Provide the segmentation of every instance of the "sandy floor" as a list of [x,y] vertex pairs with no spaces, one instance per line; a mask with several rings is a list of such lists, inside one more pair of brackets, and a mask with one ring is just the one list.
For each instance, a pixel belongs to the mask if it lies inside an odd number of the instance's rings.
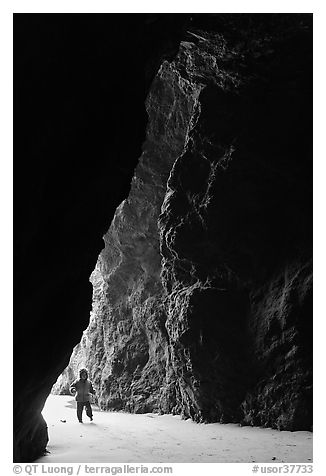
[[240,427],[235,424],[197,424],[189,420],[185,421],[178,416],[149,414],[138,415],[114,412],[101,412],[93,405],[94,419],[92,423],[84,414],[82,425],[77,421],[75,408],[76,404],[72,397],[50,395],[42,412],[48,424],[50,441],[48,447],[50,453],[37,461],[49,463],[61,462],[66,463],[88,462],[123,463],[161,463],[165,462],[176,463],[230,463],[239,462],[310,463],[312,459],[312,432],[280,432],[276,430],[247,427]]

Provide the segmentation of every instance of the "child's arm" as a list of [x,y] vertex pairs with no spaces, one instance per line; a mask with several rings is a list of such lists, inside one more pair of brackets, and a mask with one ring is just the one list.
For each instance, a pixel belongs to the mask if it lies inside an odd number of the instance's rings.
[[71,384],[70,388],[70,392],[73,396],[76,392],[76,381],[75,381]]

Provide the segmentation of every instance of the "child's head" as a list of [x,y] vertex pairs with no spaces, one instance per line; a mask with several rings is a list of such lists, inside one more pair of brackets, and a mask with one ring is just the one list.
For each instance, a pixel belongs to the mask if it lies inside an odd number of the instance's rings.
[[81,379],[86,380],[88,378],[88,374],[87,369],[83,368],[79,370],[79,376]]

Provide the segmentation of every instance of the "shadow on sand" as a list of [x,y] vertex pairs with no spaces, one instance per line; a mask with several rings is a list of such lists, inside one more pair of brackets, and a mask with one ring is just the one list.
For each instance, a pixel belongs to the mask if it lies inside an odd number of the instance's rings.
[[[77,409],[76,408],[76,401],[74,399],[70,399],[72,400],[67,401],[64,406],[67,408]],[[91,404],[93,412],[101,412],[101,410],[99,408],[96,404]]]

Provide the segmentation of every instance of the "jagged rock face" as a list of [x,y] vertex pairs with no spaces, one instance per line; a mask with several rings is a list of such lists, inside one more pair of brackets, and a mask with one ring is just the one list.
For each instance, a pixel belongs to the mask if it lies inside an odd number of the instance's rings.
[[46,425],[40,413],[54,382],[67,365],[73,348],[81,339],[82,331],[88,326],[93,290],[89,280],[103,245],[102,238],[112,219],[117,206],[128,196],[131,181],[145,135],[147,117],[144,103],[151,83],[164,59],[176,55],[185,20],[185,16],[146,14],[102,15],[72,14],[66,15],[14,14],[14,77],[15,185],[14,209],[15,213],[15,234],[14,289],[15,305],[14,328],[14,461],[33,461],[44,452],[48,438]]
[[182,152],[196,105],[200,88],[181,78],[175,63],[164,62],[154,81],[146,103],[149,121],[143,152],[133,178],[128,198],[118,207],[108,232],[104,237],[105,245],[91,278],[93,286],[93,308],[89,325],[80,344],[75,348],[69,366],[54,388],[55,392],[67,392],[72,374],[76,375],[82,362],[88,367],[99,398],[98,402],[103,409],[123,409],[137,412],[156,411],[166,407],[165,394],[166,370],[168,359],[168,335],[165,327],[166,315],[164,300],[166,296],[161,279],[161,262],[158,220],[166,190],[166,185],[170,171],[176,159]]
[[312,421],[311,394],[311,327],[312,323],[311,212],[311,21],[310,15],[213,15],[195,17],[174,61],[164,63],[153,84],[147,102],[149,121],[143,152],[133,180],[130,195],[119,207],[105,239],[105,245],[91,279],[93,284],[93,309],[90,323],[55,391],[66,391],[71,377],[80,365],[88,365],[102,408],[180,413],[197,421],[217,421],[270,426],[281,429],[310,429]]

